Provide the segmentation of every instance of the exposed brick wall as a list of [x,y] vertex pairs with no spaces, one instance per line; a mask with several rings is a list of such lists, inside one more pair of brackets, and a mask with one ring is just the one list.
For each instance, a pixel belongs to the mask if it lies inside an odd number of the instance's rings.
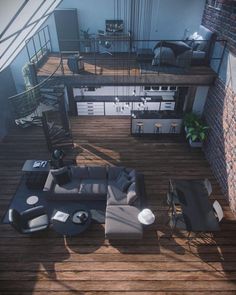
[[232,210],[236,213],[236,97],[229,86],[225,88],[224,83],[218,78],[215,83],[214,87],[211,87],[209,92],[204,111],[206,120],[209,126],[211,127],[208,138],[204,146],[204,150],[207,158],[211,165],[212,169],[222,188],[222,190],[229,199]]
[[236,14],[233,9],[233,5],[236,1],[234,0],[218,0],[220,9],[213,8],[206,3],[203,16],[202,23],[203,25],[207,27],[212,31],[217,33],[218,39],[227,40],[229,50],[235,54],[236,54]]
[[[231,209],[236,213],[236,95],[232,89],[232,80],[236,81],[232,76],[227,86],[218,76],[213,87],[210,88],[204,111],[205,117],[210,128],[209,135],[207,141],[205,142],[204,149],[206,156],[211,165],[212,169],[222,188],[222,190],[229,199]],[[236,54],[236,14],[233,13],[232,4],[236,1],[228,0],[219,0],[220,9],[217,9],[210,7],[206,4],[203,16],[202,24],[217,33],[218,39],[225,39],[228,41],[227,48],[231,53]]]

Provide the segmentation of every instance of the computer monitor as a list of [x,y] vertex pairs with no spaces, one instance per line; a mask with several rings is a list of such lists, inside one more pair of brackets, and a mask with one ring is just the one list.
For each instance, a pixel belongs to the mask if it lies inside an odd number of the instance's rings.
[[105,24],[106,26],[106,32],[109,33],[123,32],[124,28],[123,20],[106,20]]

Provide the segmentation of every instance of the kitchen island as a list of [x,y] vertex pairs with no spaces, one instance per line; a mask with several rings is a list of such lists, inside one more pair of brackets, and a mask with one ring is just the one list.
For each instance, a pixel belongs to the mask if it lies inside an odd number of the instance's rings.
[[145,134],[149,134],[166,133],[164,134],[173,133],[177,133],[175,134],[181,133],[182,128],[183,114],[179,112],[173,111],[158,111],[142,110],[140,111],[131,111],[131,134],[136,135]]

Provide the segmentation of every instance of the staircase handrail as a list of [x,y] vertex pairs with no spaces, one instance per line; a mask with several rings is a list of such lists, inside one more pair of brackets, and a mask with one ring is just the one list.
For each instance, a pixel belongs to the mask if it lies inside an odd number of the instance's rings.
[[62,58],[60,58],[60,60],[59,64],[52,74],[42,81],[36,85],[32,87],[29,89],[17,94],[10,97],[7,99],[12,99],[18,97],[19,95],[19,97],[26,94],[31,92],[45,84],[50,78],[52,78],[57,71],[61,66],[62,62]]

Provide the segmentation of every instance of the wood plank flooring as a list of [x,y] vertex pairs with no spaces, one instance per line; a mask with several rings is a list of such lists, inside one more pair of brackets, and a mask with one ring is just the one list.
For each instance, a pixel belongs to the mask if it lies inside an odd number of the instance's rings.
[[[100,54],[95,55],[91,53],[83,55],[84,71],[79,74],[73,74],[67,66],[67,57],[63,56],[63,70],[59,67],[54,76],[62,78],[68,83],[70,82],[83,85],[83,83],[100,84],[119,83],[123,85],[124,83],[139,84],[151,84],[155,83],[183,85],[211,85],[213,82],[216,74],[209,66],[193,66],[188,69],[184,69],[176,67],[175,68],[166,66],[159,67],[159,72],[141,74],[140,65],[136,60],[136,55],[134,54],[121,53],[112,55]],[[57,68],[60,62],[60,57],[56,54],[50,54],[46,62],[38,69],[37,74],[39,78],[45,78],[52,74]]]
[[[67,153],[68,159],[75,158],[78,164],[99,165],[122,165],[135,168],[144,173],[148,205],[154,212],[156,216],[155,224],[145,229],[144,238],[140,241],[118,241],[111,243],[104,239],[104,225],[91,225],[88,231],[77,237],[64,238],[50,230],[31,237],[20,235],[8,225],[0,224],[0,294],[51,294],[108,295],[201,294],[236,294],[236,222],[202,152],[198,150],[191,150],[182,137],[136,138],[129,135],[130,122],[128,118],[120,117],[84,117],[71,119],[74,140],[77,145],[73,151]],[[213,193],[211,199],[218,199],[224,208],[225,218],[221,225],[221,231],[212,236],[208,234],[194,239],[188,245],[186,232],[182,231],[177,232],[170,239],[170,230],[166,223],[168,219],[165,196],[169,177],[198,179],[208,177],[213,184]],[[21,168],[25,160],[31,158],[48,159],[49,155],[41,128],[34,127],[26,129],[14,128],[4,141],[0,145],[0,212],[1,218],[6,209],[22,175]]]

